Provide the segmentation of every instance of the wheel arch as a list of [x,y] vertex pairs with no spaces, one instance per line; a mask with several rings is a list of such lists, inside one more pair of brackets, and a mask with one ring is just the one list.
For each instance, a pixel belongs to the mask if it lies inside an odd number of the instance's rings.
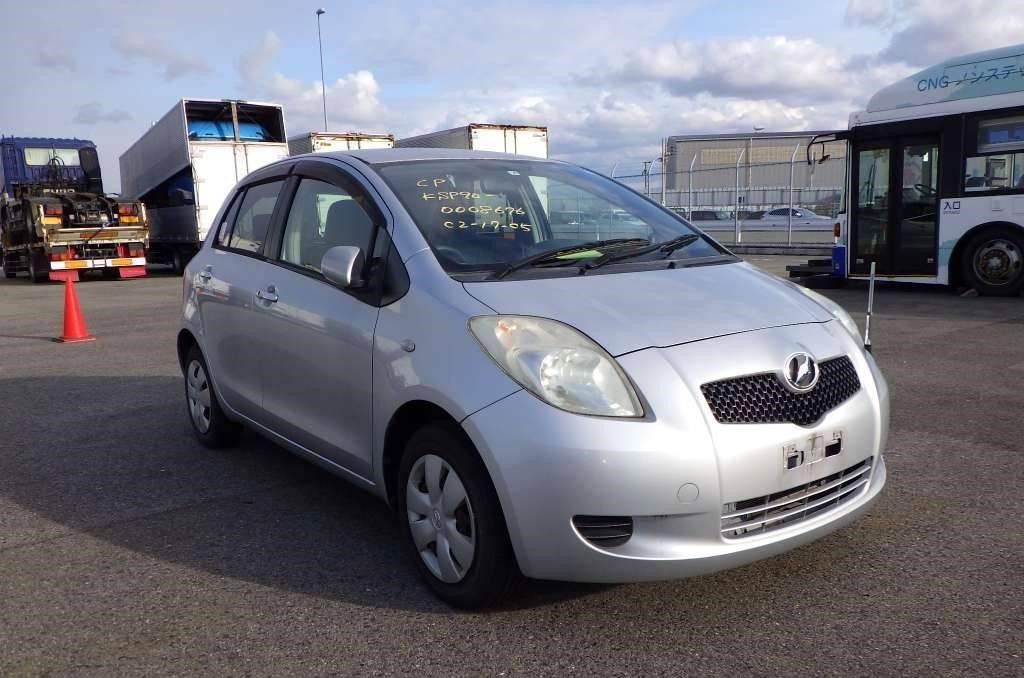
[[475,452],[476,448],[455,417],[439,405],[426,400],[413,400],[405,403],[396,410],[389,421],[385,431],[381,460],[381,475],[384,483],[386,500],[392,508],[397,507],[397,473],[403,451],[408,440],[416,430],[429,423],[439,423],[449,426],[463,436]]
[[979,234],[988,230],[1007,229],[1015,232],[1024,238],[1024,225],[1009,221],[998,220],[978,224],[963,234],[958,240],[951,253],[948,266],[949,274],[949,284],[954,287],[964,284],[962,269],[963,265],[963,259],[969,243]]
[[185,369],[185,360],[189,351],[192,346],[198,346],[198,342],[190,330],[186,329],[181,329],[177,336],[176,348],[179,366],[183,373]]

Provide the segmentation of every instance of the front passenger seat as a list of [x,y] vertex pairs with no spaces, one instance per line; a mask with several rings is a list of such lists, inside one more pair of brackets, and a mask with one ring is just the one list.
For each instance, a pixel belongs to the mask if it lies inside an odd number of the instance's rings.
[[366,250],[369,246],[373,227],[371,219],[354,199],[342,199],[333,203],[326,214],[323,236],[304,245],[303,259],[319,270],[323,255],[332,247],[344,245],[360,247],[364,252],[364,256],[370,257]]

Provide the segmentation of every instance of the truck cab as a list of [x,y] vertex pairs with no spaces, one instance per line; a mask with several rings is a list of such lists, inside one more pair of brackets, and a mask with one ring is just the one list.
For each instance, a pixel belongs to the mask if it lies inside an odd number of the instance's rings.
[[91,141],[75,139],[1,137],[0,145],[0,249],[5,277],[12,279],[25,272],[32,282],[71,279],[77,281],[81,270],[98,270],[110,276],[125,278],[145,276],[145,250],[148,239],[146,210],[141,203],[104,195],[96,146]]

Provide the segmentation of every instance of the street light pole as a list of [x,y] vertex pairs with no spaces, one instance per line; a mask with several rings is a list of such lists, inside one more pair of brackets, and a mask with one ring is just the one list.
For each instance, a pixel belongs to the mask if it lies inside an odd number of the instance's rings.
[[328,132],[326,94],[326,88],[324,70],[323,50],[322,45],[320,16],[326,13],[326,9],[318,8],[315,12],[317,20],[318,41],[319,49],[322,89],[323,105],[323,112],[324,132]]

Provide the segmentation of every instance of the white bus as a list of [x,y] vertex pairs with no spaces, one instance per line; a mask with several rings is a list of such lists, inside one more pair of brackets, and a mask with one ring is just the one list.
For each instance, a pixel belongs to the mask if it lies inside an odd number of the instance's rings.
[[834,274],[851,278],[865,278],[874,262],[879,280],[974,287],[982,295],[1016,296],[1024,286],[1024,44],[949,59],[879,91],[870,99],[865,110],[851,115],[848,131],[835,137],[849,139],[845,220],[841,218],[833,263]]

